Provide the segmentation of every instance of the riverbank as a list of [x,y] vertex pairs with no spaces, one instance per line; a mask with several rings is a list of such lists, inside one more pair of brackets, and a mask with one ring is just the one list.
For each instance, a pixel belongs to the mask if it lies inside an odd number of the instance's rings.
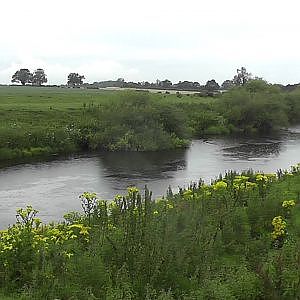
[[19,87],[0,87],[0,161],[10,164],[20,161],[28,161],[32,158],[46,158],[55,155],[65,155],[83,152],[100,151],[150,151],[167,150],[187,147],[192,139],[211,136],[238,135],[254,135],[267,134],[278,129],[300,121],[300,96],[297,91],[290,93],[283,93],[271,85],[255,86],[255,82],[251,85],[236,89],[214,98],[191,95],[154,94],[138,92],[128,92],[49,88]]
[[70,213],[65,216],[65,222],[48,225],[41,224],[36,211],[29,207],[17,212],[18,224],[0,234],[0,279],[2,292],[6,295],[14,295],[14,299],[96,299],[209,299],[296,299],[300,294],[298,285],[299,275],[299,256],[300,232],[299,228],[300,208],[300,166],[296,165],[286,172],[279,170],[277,174],[229,173],[209,185],[199,183],[182,189],[178,194],[169,193],[164,199],[151,200],[151,192],[141,192],[135,188],[129,188],[125,196],[116,196],[114,202],[98,201],[95,194],[85,193],[80,197],[83,213]]

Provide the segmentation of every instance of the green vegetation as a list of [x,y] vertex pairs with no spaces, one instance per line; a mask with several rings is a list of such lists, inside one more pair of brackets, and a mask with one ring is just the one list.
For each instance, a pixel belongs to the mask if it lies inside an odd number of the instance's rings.
[[57,154],[68,154],[84,151],[153,151],[186,147],[192,138],[200,138],[208,135],[241,134],[260,134],[269,132],[300,121],[300,91],[296,90],[289,93],[282,93],[280,89],[260,80],[252,80],[243,86],[234,88],[228,92],[216,97],[200,97],[196,95],[190,95],[154,94],[137,91],[105,91],[82,89],[73,89],[18,87],[0,87],[0,161],[8,163],[18,159],[27,159],[31,157],[46,156]]
[[57,153],[71,153],[81,151],[106,150],[110,151],[125,150],[138,151],[166,149],[181,147],[187,145],[190,134],[186,128],[185,116],[180,109],[172,109],[175,104],[156,102],[162,97],[156,97],[141,93],[119,92],[103,92],[77,89],[23,88],[10,87],[0,89],[0,160],[5,160]]
[[0,234],[0,287],[2,294],[15,299],[185,299],[298,299],[300,294],[299,276],[300,262],[299,248],[300,244],[300,163],[287,172],[279,171],[275,174],[254,174],[250,171],[239,175],[232,172],[220,177],[209,186],[200,181],[174,195],[170,190],[165,198],[152,201],[150,192],[146,189],[143,197],[135,187],[128,188],[128,193],[124,196],[117,195],[113,201],[98,200],[96,195],[87,192],[80,196],[83,213],[73,212],[65,215],[65,221],[60,223],[45,225],[36,217],[37,212],[31,206],[17,211],[17,223]]

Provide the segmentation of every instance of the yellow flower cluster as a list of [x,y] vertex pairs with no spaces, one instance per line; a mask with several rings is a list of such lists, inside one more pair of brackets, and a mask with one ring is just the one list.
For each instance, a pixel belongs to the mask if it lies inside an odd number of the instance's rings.
[[250,188],[248,189],[253,188],[257,187],[257,184],[253,182],[246,182],[246,188]]
[[295,200],[285,200],[284,202],[283,200],[282,207],[285,208],[289,208],[294,207],[296,203],[295,204]]
[[114,199],[115,201],[119,201],[123,199],[123,197],[124,196],[117,194]]
[[97,199],[97,197],[96,193],[84,192],[83,194],[78,197],[81,199],[85,199],[89,201],[92,201]]
[[256,182],[260,182],[267,183],[272,182],[277,180],[277,175],[274,173],[266,174],[262,174],[258,173],[257,175],[256,173]]
[[139,193],[139,192],[138,188],[134,187],[128,187],[127,190],[128,194],[134,194]]
[[29,228],[27,224],[23,225],[17,223],[17,224],[4,231],[0,232],[0,254],[4,254],[19,248],[23,245],[27,245],[26,247],[33,249],[38,252],[43,248],[45,252],[51,247],[58,245],[63,245],[70,240],[79,239],[83,240],[87,242],[89,239],[89,229],[91,228],[79,223],[70,225],[61,224],[53,225],[45,225],[41,226],[37,225],[30,227]]
[[171,204],[167,203],[166,208],[169,209],[173,209],[174,208],[173,204]]
[[221,190],[223,190],[227,188],[227,183],[223,181],[219,181],[217,182],[213,185],[213,189],[216,191]]
[[186,189],[183,193],[183,197],[186,201],[187,200],[191,199],[193,195],[193,191],[189,189],[187,191]]
[[286,223],[284,220],[282,216],[277,216],[273,218],[272,223],[272,224],[274,228],[272,233],[271,234],[272,238],[276,240],[277,239],[284,236],[286,232],[285,233]]
[[257,182],[262,181],[266,182],[267,180],[267,176],[262,174],[257,174],[256,177],[256,181],[259,181]]
[[257,184],[253,182],[249,181],[248,182],[249,178],[250,177],[246,176],[239,175],[235,177],[233,181],[233,188],[236,190],[242,190],[253,189],[257,187]]
[[238,175],[237,177],[236,175],[233,181],[233,184],[235,184],[239,185],[248,181],[249,177],[248,176]]

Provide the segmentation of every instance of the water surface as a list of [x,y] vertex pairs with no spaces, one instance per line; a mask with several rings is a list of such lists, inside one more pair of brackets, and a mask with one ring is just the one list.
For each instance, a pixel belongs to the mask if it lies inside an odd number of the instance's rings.
[[186,186],[191,182],[197,181],[201,178],[208,181],[214,178],[220,173],[230,170],[238,171],[252,169],[256,171],[273,172],[280,168],[287,168],[291,165],[300,162],[300,127],[296,127],[275,137],[250,139],[242,138],[194,140],[189,149],[163,152],[133,153],[101,153],[97,155],[76,157],[68,159],[21,165],[0,169],[0,229],[14,223],[16,207],[25,207],[28,203],[40,211],[41,218],[45,221],[58,220],[65,213],[72,210],[80,210],[80,204],[78,196],[85,191],[97,192],[101,199],[112,199],[114,195],[123,193],[130,184],[143,188],[146,184],[153,192],[154,196],[164,195],[169,185],[176,192],[179,186]]

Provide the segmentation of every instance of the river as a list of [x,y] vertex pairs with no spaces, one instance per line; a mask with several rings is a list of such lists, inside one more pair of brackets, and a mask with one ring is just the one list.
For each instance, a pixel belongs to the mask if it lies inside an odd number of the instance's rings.
[[273,137],[249,139],[245,138],[224,138],[201,140],[194,140],[188,149],[164,152],[128,153],[100,153],[96,155],[86,155],[52,161],[19,165],[0,169],[0,229],[4,228],[15,221],[15,212],[17,208],[24,207],[29,204],[40,211],[39,215],[43,221],[47,222],[61,219],[66,212],[81,209],[78,196],[85,191],[96,192],[101,199],[112,199],[115,194],[121,194],[125,192],[127,186],[132,185],[142,188],[146,185],[152,190],[155,197],[164,195],[169,185],[176,192],[179,186],[186,186],[191,182],[197,181],[201,178],[208,182],[219,174],[229,170],[234,170],[238,171],[252,169],[256,171],[273,172],[281,168],[287,168],[292,165],[300,162],[300,125]]

